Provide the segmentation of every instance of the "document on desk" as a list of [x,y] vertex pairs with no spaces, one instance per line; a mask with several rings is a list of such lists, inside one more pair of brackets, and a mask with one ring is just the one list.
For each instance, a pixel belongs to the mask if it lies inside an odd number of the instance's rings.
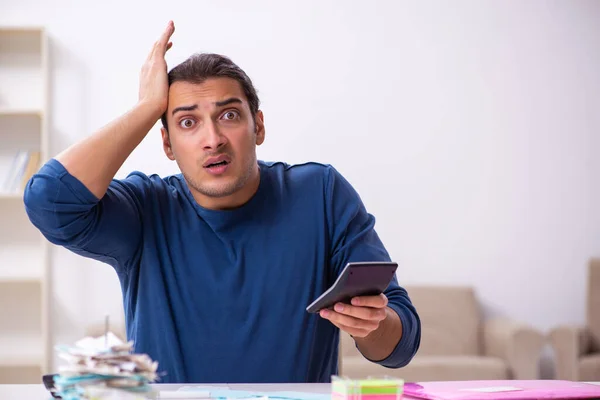
[[237,390],[231,390],[227,388],[220,388],[201,386],[185,386],[180,388],[175,392],[191,395],[196,395],[196,393],[209,393],[208,398],[215,399],[255,399],[263,395],[257,392]]
[[280,391],[278,392],[272,392],[264,393],[271,399],[297,400],[331,400],[330,394],[312,393],[292,391]]
[[331,396],[327,394],[312,393],[291,391],[267,392],[269,391],[251,391],[235,390],[220,388],[215,388],[203,386],[185,386],[180,388],[177,392],[192,394],[196,392],[201,393],[211,392],[209,398],[214,399],[256,400],[327,400],[331,400]]
[[195,399],[211,399],[210,392],[206,391],[160,391],[158,399],[186,399],[190,400]]

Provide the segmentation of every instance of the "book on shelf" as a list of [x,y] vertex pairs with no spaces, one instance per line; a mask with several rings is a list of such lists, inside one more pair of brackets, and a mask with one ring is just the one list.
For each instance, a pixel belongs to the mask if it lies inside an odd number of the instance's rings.
[[28,181],[39,168],[40,160],[41,155],[39,151],[20,150],[15,154],[9,167],[4,173],[4,175],[0,189],[0,193],[7,194],[17,194],[22,193]]

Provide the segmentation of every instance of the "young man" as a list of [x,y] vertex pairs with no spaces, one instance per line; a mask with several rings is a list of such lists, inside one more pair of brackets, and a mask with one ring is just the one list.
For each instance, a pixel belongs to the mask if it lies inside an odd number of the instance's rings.
[[[328,382],[337,371],[339,328],[352,335],[360,351],[368,359],[394,369],[408,364],[420,344],[420,322],[416,311],[396,278],[383,295],[357,298],[320,315],[308,314],[304,308],[332,284],[345,265],[352,261],[386,261],[390,258],[374,229],[374,218],[367,213],[356,191],[333,167],[314,163],[291,166],[281,162],[269,163],[256,160],[256,147],[265,140],[265,129],[255,89],[246,74],[226,57],[212,54],[194,55],[168,73],[164,57],[175,26],[170,22],[142,68],[139,101],[132,110],[47,162],[29,182],[23,199],[30,218],[50,242],[111,265],[117,272],[123,292],[128,338],[134,341],[136,352],[146,353],[159,362],[163,382],[179,383],[202,382]],[[122,180],[113,179],[122,164],[161,116],[163,145],[168,158],[177,162],[182,174],[162,178],[135,172]]]

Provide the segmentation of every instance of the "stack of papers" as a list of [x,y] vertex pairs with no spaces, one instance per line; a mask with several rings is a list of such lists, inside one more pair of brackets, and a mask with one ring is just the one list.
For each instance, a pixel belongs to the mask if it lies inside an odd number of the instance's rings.
[[194,399],[204,397],[219,400],[277,400],[331,400],[331,394],[291,391],[251,391],[230,389],[226,387],[206,386],[182,386],[175,392],[160,391],[160,398],[185,398]]
[[563,380],[475,380],[473,381],[462,381],[412,382],[407,384],[405,388],[405,394],[416,399],[434,400],[439,399],[474,400],[484,400],[513,399],[517,400],[562,399],[600,399],[600,388],[581,382],[575,382]]
[[332,376],[332,400],[399,400],[403,397],[404,387],[404,380],[391,377],[373,378],[354,380],[343,377]]
[[54,379],[55,393],[65,400],[91,399],[100,397],[105,398],[133,399],[144,398],[153,391],[149,384],[157,379],[157,373],[158,363],[145,354],[132,354],[133,342],[123,343],[113,334],[109,332],[105,335],[97,338],[88,337],[76,342],[74,346],[58,346],[59,357],[67,361],[67,365],[59,367],[59,373]]

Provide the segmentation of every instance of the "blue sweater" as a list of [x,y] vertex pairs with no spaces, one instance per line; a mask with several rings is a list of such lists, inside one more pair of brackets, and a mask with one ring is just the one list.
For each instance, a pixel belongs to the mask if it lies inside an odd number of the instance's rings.
[[[128,339],[133,340],[136,352],[145,353],[159,362],[162,383],[194,383],[329,382],[331,375],[337,373],[339,330],[328,321],[305,311],[306,306],[330,286],[347,262],[389,260],[389,256],[374,229],[374,218],[365,209],[357,192],[333,167],[314,163],[291,166],[283,163],[259,162],[261,177],[258,192],[243,207],[226,211],[207,210],[197,204],[180,174],[164,178],[135,172],[124,179],[112,181],[101,201],[57,161],[51,158],[28,183],[24,196],[25,206],[30,219],[49,241],[79,254],[111,265],[117,273],[122,289]],[[406,365],[417,351],[420,341],[420,320],[405,291],[395,279],[386,291],[390,307],[398,313],[403,326],[403,335],[390,357],[377,363],[395,369]]]

